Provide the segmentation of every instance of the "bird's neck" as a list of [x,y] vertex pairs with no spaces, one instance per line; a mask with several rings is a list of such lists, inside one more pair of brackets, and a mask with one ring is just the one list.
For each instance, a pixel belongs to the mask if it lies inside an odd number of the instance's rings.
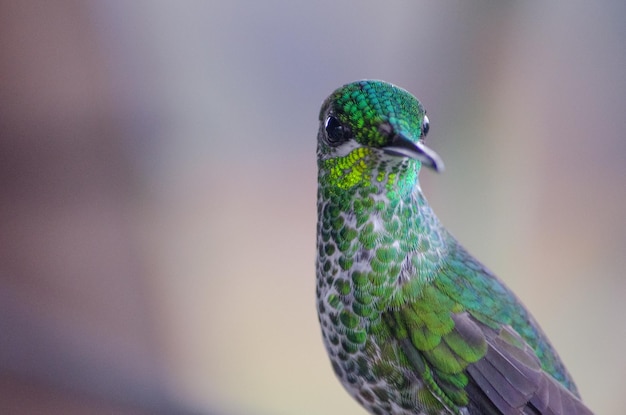
[[421,192],[417,178],[419,166],[402,175],[386,174],[379,180],[359,183],[347,189],[342,189],[322,180],[318,192],[318,259],[321,273],[327,267],[332,280],[346,281],[354,292],[362,290],[354,285],[359,283],[355,275],[361,273],[380,284],[380,290],[374,291],[390,298],[402,295],[402,287],[409,284],[412,291],[419,291],[421,286],[430,282],[436,275],[445,259],[450,239]]

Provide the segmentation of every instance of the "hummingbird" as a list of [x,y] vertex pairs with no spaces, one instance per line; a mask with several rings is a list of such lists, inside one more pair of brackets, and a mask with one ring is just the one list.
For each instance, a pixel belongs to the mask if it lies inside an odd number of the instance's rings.
[[512,291],[497,277],[474,257],[443,227],[422,193],[418,177],[423,166],[439,172],[445,168],[442,159],[424,143],[429,130],[429,120],[421,103],[407,91],[384,81],[362,80],[339,87],[323,103],[320,111],[317,144],[318,179],[317,214],[316,304],[324,343],[335,373],[349,394],[373,415],[392,415],[560,414],[569,415],[592,414],[582,401],[574,381],[539,325]]

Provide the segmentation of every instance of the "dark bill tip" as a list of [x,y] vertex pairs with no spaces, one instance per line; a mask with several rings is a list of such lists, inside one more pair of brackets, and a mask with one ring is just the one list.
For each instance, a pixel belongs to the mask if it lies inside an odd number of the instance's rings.
[[444,163],[436,152],[426,146],[422,141],[414,142],[407,138],[401,135],[396,135],[388,146],[383,147],[383,149],[386,153],[394,156],[407,157],[415,159],[421,162],[425,166],[430,168],[438,172],[444,172]]

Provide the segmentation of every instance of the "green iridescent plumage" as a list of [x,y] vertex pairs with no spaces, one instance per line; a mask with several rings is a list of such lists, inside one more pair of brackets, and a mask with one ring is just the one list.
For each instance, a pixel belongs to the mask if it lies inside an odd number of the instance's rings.
[[541,329],[510,290],[461,246],[441,225],[424,198],[418,183],[418,174],[423,165],[440,171],[444,166],[438,156],[423,144],[429,123],[422,105],[406,91],[382,81],[360,81],[340,87],[322,104],[318,137],[318,208],[317,305],[324,341],[335,372],[349,392],[372,413],[395,415],[436,414],[592,414],[581,402],[573,381]]

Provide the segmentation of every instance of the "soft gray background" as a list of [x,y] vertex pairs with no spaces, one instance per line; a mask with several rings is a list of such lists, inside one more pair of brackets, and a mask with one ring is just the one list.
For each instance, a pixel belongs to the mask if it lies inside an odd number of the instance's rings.
[[445,174],[423,173],[423,187],[436,211],[455,235],[518,293],[543,326],[576,379],[585,401],[599,414],[621,414],[626,404],[626,301],[626,145],[625,2],[557,1],[553,2],[279,1],[0,1],[0,411],[4,413],[163,413],[284,414],[364,414],[336,382],[322,346],[314,304],[315,206],[316,181],[315,142],[319,104],[338,85],[365,77],[392,81],[419,96],[431,119],[430,144],[447,162]]

